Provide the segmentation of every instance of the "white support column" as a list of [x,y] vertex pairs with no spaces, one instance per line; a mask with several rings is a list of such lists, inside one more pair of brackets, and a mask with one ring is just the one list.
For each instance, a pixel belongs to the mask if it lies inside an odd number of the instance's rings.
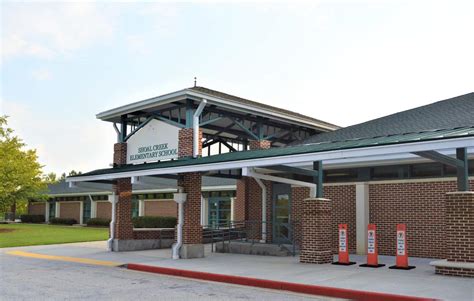
[[207,226],[208,224],[208,199],[201,196],[201,226]]
[[60,202],[56,202],[55,205],[55,216],[56,218],[60,218]]
[[357,183],[356,186],[356,248],[357,254],[362,255],[366,254],[367,238],[367,226],[369,223],[369,185],[366,183]]
[[230,200],[231,198],[231,221],[234,221],[235,220],[234,215],[235,214],[234,205],[235,197],[231,197]]
[[138,203],[138,212],[139,216],[145,216],[145,201],[143,200],[139,200]]
[[47,200],[45,203],[45,222],[48,223],[49,221],[49,216],[50,204]]
[[91,200],[91,207],[90,218],[96,218],[97,216],[97,202],[91,199],[90,202]]
[[84,209],[84,201],[80,201],[80,217],[79,224],[81,224],[82,225],[84,220],[83,215],[84,211],[83,213]]

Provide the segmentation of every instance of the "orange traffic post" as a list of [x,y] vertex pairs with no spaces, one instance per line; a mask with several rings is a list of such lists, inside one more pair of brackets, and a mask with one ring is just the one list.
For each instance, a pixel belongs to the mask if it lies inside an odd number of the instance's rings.
[[352,265],[356,263],[354,262],[350,262],[349,259],[349,245],[348,232],[348,228],[347,224],[339,224],[338,230],[339,236],[338,258],[338,261],[333,263],[333,264],[338,265]]
[[396,251],[396,265],[388,267],[391,269],[397,269],[408,270],[413,269],[416,267],[414,266],[409,266],[408,263],[407,241],[406,236],[406,225],[404,224],[397,224],[396,239],[397,250]]
[[367,263],[359,266],[364,267],[369,267],[376,268],[381,267],[386,265],[384,264],[379,264],[378,261],[378,251],[377,247],[376,230],[376,225],[374,224],[369,224],[368,226],[367,239]]

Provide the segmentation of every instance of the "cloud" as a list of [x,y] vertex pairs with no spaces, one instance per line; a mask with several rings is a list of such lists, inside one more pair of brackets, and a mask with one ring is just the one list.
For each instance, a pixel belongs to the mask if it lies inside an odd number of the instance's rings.
[[92,119],[74,120],[62,117],[57,114],[53,116],[35,113],[33,108],[18,101],[0,100],[3,106],[2,114],[10,116],[8,120],[9,126],[15,130],[15,135],[19,136],[26,144],[26,149],[36,149],[40,164],[44,165],[43,171],[46,173],[51,172],[57,173],[68,172],[73,169],[85,172],[101,167],[105,168],[112,162],[113,152],[113,146],[116,136],[111,124]]
[[26,56],[46,59],[50,59],[60,55],[67,55],[74,51],[88,46],[103,39],[110,37],[113,32],[112,20],[93,3],[8,3],[2,5],[2,60],[7,60],[15,57]]
[[42,68],[44,69],[39,69],[33,70],[31,74],[34,79],[41,81],[47,80],[51,80],[52,79],[52,75],[50,71],[47,69]]

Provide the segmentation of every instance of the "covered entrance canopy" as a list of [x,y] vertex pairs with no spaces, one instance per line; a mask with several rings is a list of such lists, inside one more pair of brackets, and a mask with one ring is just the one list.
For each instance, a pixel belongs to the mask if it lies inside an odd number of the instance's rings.
[[[333,164],[376,161],[393,158],[407,158],[419,156],[453,166],[458,169],[458,190],[463,191],[468,190],[467,159],[468,149],[474,148],[474,126],[458,128],[361,139],[341,141],[330,141],[304,145],[239,152],[234,152],[198,158],[187,158],[162,162],[151,163],[136,165],[125,165],[104,169],[100,169],[72,177],[66,180],[71,183],[84,182],[112,182],[116,179],[150,176],[164,176],[195,172],[208,173],[213,171],[234,170],[243,170],[245,175],[249,175],[253,169],[266,169],[258,172],[293,174],[310,176],[314,177],[315,184],[322,184],[322,177],[318,177],[310,168],[300,168],[309,165],[317,168],[312,162],[324,162],[324,165],[329,167]],[[455,154],[455,158],[449,155]]]

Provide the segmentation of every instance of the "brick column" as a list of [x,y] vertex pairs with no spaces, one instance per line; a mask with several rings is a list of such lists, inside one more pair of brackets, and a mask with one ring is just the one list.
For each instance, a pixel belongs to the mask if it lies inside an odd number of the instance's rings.
[[[132,207],[132,187],[130,178],[117,179],[117,183],[115,186],[115,193],[118,197],[115,213],[116,214],[115,233],[115,240],[128,240],[133,239]],[[118,166],[126,164],[127,148],[127,143],[115,143],[114,148],[113,163]],[[120,244],[116,243],[116,247],[113,249],[120,251]]]
[[[184,205],[183,244],[180,251],[180,258],[195,258],[204,257],[204,246],[202,242],[201,209],[201,197],[202,177],[200,173],[187,173],[179,175],[178,186],[182,187],[185,193],[187,193],[187,199]],[[193,128],[186,128],[179,131],[179,149],[178,154],[179,158],[193,157]],[[199,145],[199,157],[202,153],[202,143],[200,141]],[[202,140],[202,132],[200,129],[199,136],[199,141]]]
[[467,277],[474,277],[474,192],[455,192],[447,194],[445,203],[446,209],[446,215],[445,219],[446,223],[445,235],[446,249],[446,261],[439,261],[432,263],[435,265],[437,274]]
[[201,215],[201,174],[197,173],[186,173],[181,176],[178,182],[178,186],[182,187],[187,194],[187,199],[184,205],[184,214],[183,237],[183,244],[202,244],[202,236]]
[[[249,177],[242,177],[237,183],[236,197],[234,200],[235,215],[233,220],[240,221],[248,220],[253,222],[247,225],[248,229],[248,239],[261,240],[261,227],[262,213],[261,189],[255,180]],[[271,181],[263,181],[267,188],[267,241],[271,241],[272,228],[271,225],[272,210],[271,199],[272,194],[271,189]],[[249,140],[249,149],[252,150],[269,149],[272,143],[268,140]]]
[[[178,157],[180,158],[191,157],[193,156],[193,128],[184,128],[179,131],[179,135],[178,140],[179,138],[178,147]],[[202,154],[202,142],[198,143],[198,153],[200,157]],[[202,141],[202,130],[199,130],[199,141]]]
[[331,204],[330,200],[321,198],[308,198],[303,201],[302,230],[302,238],[301,247],[300,262],[305,263],[313,263],[318,264],[331,263],[333,260],[331,226],[332,228],[332,221]]

